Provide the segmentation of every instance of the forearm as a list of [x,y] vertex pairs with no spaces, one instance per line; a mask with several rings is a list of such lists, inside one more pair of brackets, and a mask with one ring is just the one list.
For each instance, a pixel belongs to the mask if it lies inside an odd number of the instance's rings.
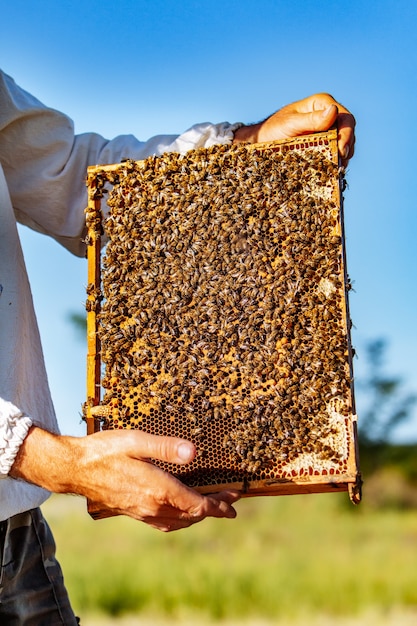
[[78,478],[79,468],[82,463],[82,446],[80,446],[81,439],[53,434],[38,427],[32,426],[20,447],[12,467],[9,472],[10,477],[20,479],[44,488],[49,491],[59,493],[72,493],[81,491]]
[[241,143],[245,142],[250,143],[256,143],[260,142],[259,136],[259,132],[262,126],[262,122],[258,122],[260,123],[249,125],[244,125],[238,128],[234,133],[234,138],[233,143]]

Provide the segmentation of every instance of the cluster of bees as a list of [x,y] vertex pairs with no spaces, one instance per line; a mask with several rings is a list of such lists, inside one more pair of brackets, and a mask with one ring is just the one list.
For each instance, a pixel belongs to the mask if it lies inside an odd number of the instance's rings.
[[346,325],[343,258],[339,209],[332,190],[339,176],[337,166],[319,151],[258,150],[238,145],[192,150],[186,154],[170,153],[141,162],[126,161],[115,171],[102,176],[113,185],[108,197],[109,213],[103,224],[108,240],[102,262],[102,302],[98,326],[104,372],[102,384],[105,389],[104,403],[111,408],[103,428],[139,428],[152,432],[179,436],[194,440],[199,451],[193,469],[197,482],[210,467],[221,481],[221,468],[235,476],[283,474],[314,472],[314,465],[332,472],[344,472],[346,459],[341,433],[352,410],[348,336]]

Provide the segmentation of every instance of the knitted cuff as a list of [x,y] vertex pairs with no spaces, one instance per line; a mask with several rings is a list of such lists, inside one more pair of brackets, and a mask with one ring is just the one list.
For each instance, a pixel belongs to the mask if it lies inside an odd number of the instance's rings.
[[240,122],[230,124],[226,122],[227,123],[218,124],[216,125],[219,131],[219,136],[216,143],[227,144],[232,143],[234,139],[234,135],[235,131],[245,125]]
[[6,478],[13,464],[19,449],[32,425],[32,421],[29,417],[25,415],[11,403],[0,398],[0,478]]

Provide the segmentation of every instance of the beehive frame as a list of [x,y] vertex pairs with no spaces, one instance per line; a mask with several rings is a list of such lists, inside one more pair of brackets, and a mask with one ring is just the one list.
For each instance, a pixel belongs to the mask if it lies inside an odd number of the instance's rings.
[[[348,490],[353,503],[360,502],[360,490],[348,299],[349,281],[347,274],[343,220],[342,171],[339,165],[336,130],[279,142],[209,149],[106,166],[88,168],[87,247],[88,267],[87,306],[87,399],[84,410],[88,434],[111,428],[139,428],[153,433],[180,436],[194,441],[198,450],[197,459],[187,466],[160,465],[203,494],[236,487],[246,495],[291,494]],[[127,270],[109,279],[117,254],[128,257]],[[113,194],[110,218],[103,218],[103,204],[109,184]],[[280,203],[275,201],[275,186],[291,186],[296,176],[300,177]],[[239,167],[256,171],[242,184],[232,180]],[[133,222],[121,226],[126,210],[145,227]],[[180,193],[175,187],[177,175],[183,187],[185,169],[188,188]],[[145,189],[149,182],[156,186],[147,205]],[[110,240],[103,260],[102,231]],[[138,219],[135,212],[140,195],[145,203]],[[106,514],[90,505],[90,513],[97,518]],[[152,354],[155,335],[159,340],[158,354]],[[184,194],[184,198],[170,204],[170,199]],[[183,224],[189,227],[185,246]],[[131,183],[143,189],[138,196]],[[138,254],[134,270],[132,258]],[[309,404],[317,407],[315,416]]]

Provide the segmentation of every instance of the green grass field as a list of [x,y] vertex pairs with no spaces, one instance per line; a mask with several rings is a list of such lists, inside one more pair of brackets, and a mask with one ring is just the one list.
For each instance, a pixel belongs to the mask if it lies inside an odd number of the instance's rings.
[[200,624],[224,621],[229,624],[304,624],[326,626],[332,624],[357,624],[362,615],[369,626],[392,624],[400,626],[417,623],[417,514],[415,510],[373,510],[364,501],[358,508],[350,504],[346,494],[254,498],[237,502],[238,516],[237,520],[208,520],[189,529],[170,534],[164,534],[129,519],[118,517],[97,521],[88,517],[83,499],[67,496],[54,496],[43,508],[55,535],[68,589],[76,612],[83,616],[86,626],[112,623],[125,616],[124,624]]

